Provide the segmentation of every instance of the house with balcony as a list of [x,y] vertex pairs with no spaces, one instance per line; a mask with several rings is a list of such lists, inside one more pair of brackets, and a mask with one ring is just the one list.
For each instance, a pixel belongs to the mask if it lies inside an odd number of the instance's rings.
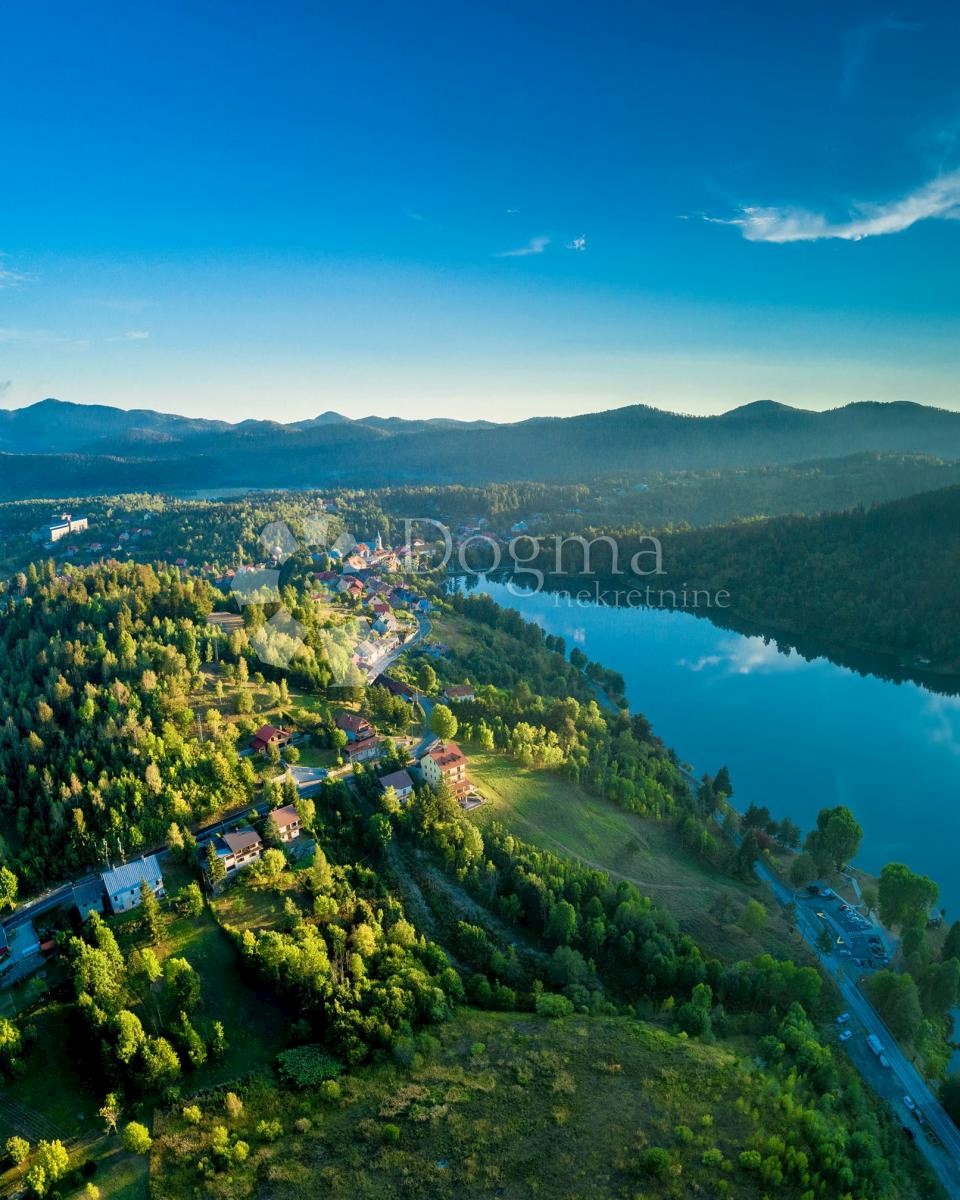
[[419,760],[419,767],[425,781],[435,787],[445,783],[457,799],[463,801],[473,788],[466,777],[466,758],[460,748],[450,741],[427,750]]

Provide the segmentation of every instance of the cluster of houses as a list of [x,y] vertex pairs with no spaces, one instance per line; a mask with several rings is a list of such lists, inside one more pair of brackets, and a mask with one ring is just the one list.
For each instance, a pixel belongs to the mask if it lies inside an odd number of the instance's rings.
[[[404,801],[412,794],[415,782],[411,771],[424,782],[437,786],[445,783],[460,802],[465,804],[475,790],[466,775],[466,758],[461,749],[452,742],[440,743],[438,738],[421,744],[407,768],[382,776],[379,781],[382,790],[393,787],[399,800]],[[344,711],[337,716],[336,725],[347,737],[344,754],[350,764],[378,761],[382,754],[384,739],[379,736],[369,721],[360,714]],[[473,688],[469,685],[462,685],[447,690],[444,697],[454,703],[473,698]]]
[[346,595],[358,604],[370,623],[367,635],[356,647],[352,656],[354,665],[371,680],[381,670],[385,661],[416,636],[417,626],[411,614],[429,611],[429,601],[404,586],[390,584],[379,577],[366,572],[362,575],[325,570],[313,575],[316,586],[325,590],[314,593],[314,600],[323,600],[325,595]]

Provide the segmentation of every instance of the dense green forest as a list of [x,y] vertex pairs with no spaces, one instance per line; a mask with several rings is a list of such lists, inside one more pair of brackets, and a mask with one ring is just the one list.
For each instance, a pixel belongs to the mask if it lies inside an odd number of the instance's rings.
[[[591,530],[589,536],[607,533],[616,539],[622,575],[612,574],[610,548],[599,542],[593,552],[594,575],[582,574],[583,549],[573,545],[564,548],[565,575],[546,575],[546,586],[577,590],[598,580],[610,592],[651,585],[654,601],[682,608],[682,589],[728,592],[724,607],[698,610],[722,622],[733,618],[803,645],[887,653],[908,664],[930,664],[952,670],[960,668],[960,614],[948,599],[949,588],[960,572],[960,488],[951,487],[874,506],[806,517],[786,516],[661,535],[663,574],[637,578],[628,571],[633,553],[651,548],[642,529]],[[548,571],[553,567],[553,548],[541,561]],[[641,562],[653,566],[649,555]]]
[[[259,666],[251,643],[272,607],[248,606],[244,628],[220,643],[204,618],[218,597],[208,583],[171,567],[117,564],[56,574],[49,563],[14,580],[4,597],[3,861],[16,869],[25,892],[57,873],[98,860],[103,840],[129,854],[169,839],[166,901],[146,895],[134,913],[60,928],[60,983],[13,1018],[0,1018],[0,1065],[10,1097],[7,1184],[40,1198],[77,1191],[96,1174],[98,1195],[113,1197],[111,1154],[149,1163],[152,1187],[166,1197],[279,1195],[294,1179],[306,1195],[356,1179],[356,1194],[485,1194],[500,1169],[505,1193],[525,1174],[495,1130],[530,1148],[590,1119],[594,1098],[610,1098],[604,1123],[616,1136],[594,1178],[594,1195],[672,1197],[678,1185],[744,1196],[906,1198],[935,1192],[896,1124],[864,1091],[847,1060],[829,1045],[834,1003],[812,963],[767,953],[721,957],[707,951],[637,885],[532,845],[495,823],[479,828],[445,789],[419,784],[408,805],[380,788],[372,765],[333,775],[309,803],[297,801],[306,834],[294,848],[271,846],[256,866],[212,892],[201,887],[189,826],[213,811],[292,799],[278,755],[254,766],[238,754],[239,737],[256,722],[248,686]],[[738,850],[725,816],[731,783],[725,769],[693,789],[643,717],[598,702],[595,687],[622,691],[622,680],[482,597],[450,597],[432,585],[438,616],[459,634],[442,661],[417,650],[396,671],[432,694],[469,673],[478,696],[458,709],[462,738],[676,831],[676,852],[710,860],[757,910],[753,836]],[[307,579],[293,572],[283,601],[305,621],[304,657],[257,684],[274,705],[290,705],[319,747],[332,746],[329,704],[345,700],[331,685]],[[80,1146],[15,1123],[51,1104],[36,1088],[43,1071],[64,1072],[65,1103],[105,1131]],[[382,687],[346,696],[401,732],[411,720]],[[949,989],[936,972],[922,976],[932,1012]],[[545,1077],[552,1100],[541,1112],[526,1089]],[[641,1106],[618,1109],[621,1074]],[[892,881],[885,903],[904,906],[909,888]],[[413,1179],[425,1153],[445,1166]]]

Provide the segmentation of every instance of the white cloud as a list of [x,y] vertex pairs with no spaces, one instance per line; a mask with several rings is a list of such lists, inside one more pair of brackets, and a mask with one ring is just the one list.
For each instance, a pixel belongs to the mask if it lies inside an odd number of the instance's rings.
[[85,349],[89,347],[89,340],[84,338],[77,338],[56,334],[47,330],[36,330],[12,328],[0,328],[0,344],[21,343],[38,347],[61,346],[77,349]]
[[856,241],[870,237],[900,232],[925,219],[960,219],[960,169],[942,175],[903,197],[886,203],[857,204],[854,214],[845,221],[832,222],[823,214],[800,209],[772,207],[745,207],[739,216],[728,219],[705,217],[711,223],[737,226],[746,240],[757,242],[787,243],[833,239]]
[[6,266],[4,260],[6,256],[0,255],[0,289],[13,287],[29,279],[28,275]]
[[543,236],[532,237],[526,246],[506,251],[501,252],[496,256],[503,258],[524,257],[543,253],[546,248],[550,243],[549,237]]
[[579,236],[572,239],[571,242],[567,243],[565,248],[570,250],[579,251],[586,251],[586,236]]
[[106,340],[111,342],[124,341],[122,342],[133,341],[140,341],[149,339],[150,335],[149,331],[141,330],[130,330],[121,335],[108,338]]

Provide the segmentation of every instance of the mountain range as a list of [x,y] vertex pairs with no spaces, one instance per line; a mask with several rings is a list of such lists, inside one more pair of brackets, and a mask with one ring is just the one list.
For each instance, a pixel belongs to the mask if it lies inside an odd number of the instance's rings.
[[866,452],[911,452],[960,459],[960,413],[912,403],[858,403],[816,413],[768,401],[753,402],[716,416],[693,417],[639,405],[562,418],[535,418],[509,424],[371,417],[353,419],[334,412],[288,424],[267,420],[221,421],[47,399],[23,408],[0,412],[0,495],[7,497],[60,496],[133,490],[186,490],[226,486],[273,487],[376,486],[389,483],[481,483],[524,479],[551,482],[577,481],[611,471],[734,468],[799,462]]

